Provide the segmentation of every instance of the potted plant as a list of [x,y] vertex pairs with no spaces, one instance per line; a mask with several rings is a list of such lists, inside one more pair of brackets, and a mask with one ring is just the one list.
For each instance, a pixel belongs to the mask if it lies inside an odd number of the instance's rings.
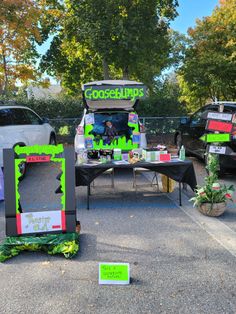
[[198,210],[205,215],[210,216],[219,216],[224,213],[227,203],[228,199],[232,201],[232,196],[234,189],[233,185],[227,186],[218,182],[218,174],[217,176],[218,168],[218,160],[217,156],[212,154],[208,154],[208,163],[207,168],[209,175],[205,179],[205,186],[198,186],[195,192],[195,196],[189,200],[194,202],[194,206],[197,206]]

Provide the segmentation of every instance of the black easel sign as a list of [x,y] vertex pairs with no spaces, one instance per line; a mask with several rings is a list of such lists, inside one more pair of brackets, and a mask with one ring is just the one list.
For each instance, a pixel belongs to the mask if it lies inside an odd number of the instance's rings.
[[[74,152],[73,148],[66,148],[64,149],[62,145],[49,145],[37,146],[28,146],[24,147],[16,146],[15,149],[4,149],[3,155],[4,159],[5,196],[6,236],[16,236],[34,234],[39,234],[65,232],[75,232],[76,224],[75,195],[75,182],[74,159]],[[61,180],[62,195],[61,198],[62,210],[40,211],[34,211],[24,212],[21,207],[20,203],[19,182],[20,175],[19,166],[22,162],[31,163],[46,163],[55,162],[60,164],[62,173],[60,180]]]

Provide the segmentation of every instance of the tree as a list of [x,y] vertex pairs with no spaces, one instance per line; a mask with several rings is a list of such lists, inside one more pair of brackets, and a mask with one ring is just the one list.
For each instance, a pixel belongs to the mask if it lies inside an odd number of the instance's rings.
[[41,74],[36,69],[36,61],[39,56],[36,50],[36,43],[40,44],[47,39],[50,32],[57,30],[57,23],[62,13],[60,10],[62,6],[58,4],[56,0],[1,0],[0,13],[1,18],[0,23],[0,94],[6,95],[10,90],[14,89],[17,82],[25,83],[30,80],[39,80]]
[[[153,86],[154,79],[168,63],[168,57],[170,48],[170,44],[168,30],[169,21],[175,17],[176,13],[175,9],[177,5],[177,0],[153,0],[149,1],[143,0],[134,1],[114,0],[67,0],[65,8],[65,13],[61,30],[57,36],[57,46],[54,42],[50,50],[42,61],[42,68],[45,70],[50,70],[62,77],[62,84],[71,86],[78,83],[78,78],[84,80],[116,78],[122,78],[137,79],[143,81],[149,86]],[[73,69],[73,65],[77,65],[77,72],[71,70],[69,77],[64,75],[62,71],[62,64],[66,69]]]
[[34,79],[36,74],[33,65],[33,61],[37,56],[34,44],[33,45],[32,38],[40,42],[40,35],[37,23],[39,10],[35,1],[21,0],[2,0],[0,11],[1,18],[0,23],[0,92],[3,94],[7,94],[8,90],[14,87],[16,80],[24,81],[30,79]]
[[182,85],[185,89],[185,97],[188,90],[191,97],[197,98],[203,102],[208,99],[229,100],[235,100],[236,98],[236,48],[236,4],[235,0],[225,0],[220,2],[220,6],[216,7],[211,16],[198,20],[195,28],[187,30],[191,41],[186,53],[185,60],[180,72],[182,77]]
[[139,115],[144,116],[177,116],[186,115],[187,109],[184,102],[181,103],[179,100],[180,94],[180,88],[179,83],[176,76],[174,72],[167,75],[163,76],[156,80],[153,94],[148,98],[140,102],[139,108],[138,109]]

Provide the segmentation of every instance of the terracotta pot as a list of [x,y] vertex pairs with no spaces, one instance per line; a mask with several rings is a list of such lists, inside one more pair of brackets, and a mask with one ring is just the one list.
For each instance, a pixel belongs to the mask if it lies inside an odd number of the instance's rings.
[[216,217],[217,217],[223,214],[226,208],[226,202],[222,202],[220,203],[204,203],[198,206],[198,210],[203,214],[207,216]]

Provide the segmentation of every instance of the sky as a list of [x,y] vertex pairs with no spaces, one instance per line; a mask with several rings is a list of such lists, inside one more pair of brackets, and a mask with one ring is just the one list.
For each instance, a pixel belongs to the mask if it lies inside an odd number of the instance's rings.
[[219,2],[219,0],[178,0],[179,4],[179,6],[177,9],[179,15],[170,25],[173,29],[182,33],[186,34],[189,27],[193,27],[195,26],[195,22],[197,18],[201,19],[205,16],[210,16],[213,10]]

